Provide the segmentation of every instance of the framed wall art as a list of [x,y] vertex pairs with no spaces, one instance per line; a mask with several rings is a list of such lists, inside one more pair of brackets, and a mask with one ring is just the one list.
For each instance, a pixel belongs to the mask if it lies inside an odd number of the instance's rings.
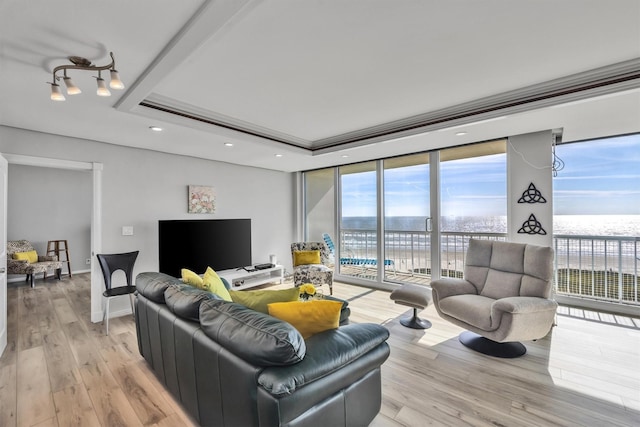
[[209,186],[193,185],[188,185],[188,213],[215,213],[215,197],[213,187]]

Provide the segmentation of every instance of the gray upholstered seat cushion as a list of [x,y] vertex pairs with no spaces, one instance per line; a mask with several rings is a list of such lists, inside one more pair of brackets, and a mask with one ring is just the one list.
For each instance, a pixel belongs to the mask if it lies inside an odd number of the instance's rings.
[[495,330],[498,326],[500,322],[492,324],[492,306],[495,301],[494,299],[479,295],[468,294],[462,295],[450,296],[440,301],[439,306],[441,311],[446,314],[483,330],[490,331]]
[[422,309],[428,306],[431,302],[431,293],[426,287],[412,284],[405,284],[396,289],[390,294],[390,298],[399,304]]

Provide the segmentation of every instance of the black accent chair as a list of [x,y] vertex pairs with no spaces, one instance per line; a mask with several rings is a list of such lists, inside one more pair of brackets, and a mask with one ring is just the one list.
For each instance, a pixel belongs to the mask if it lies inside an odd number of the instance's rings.
[[[103,322],[105,323],[106,333],[108,336],[109,310],[109,303],[111,298],[120,296],[129,295],[132,311],[135,317],[135,311],[134,306],[133,295],[136,291],[135,285],[133,281],[133,270],[139,251],[115,254],[98,254],[96,255],[102,270],[106,290],[102,293],[106,300],[106,306],[103,315]],[[112,287],[112,274],[120,269],[125,273],[126,279],[126,286]]]

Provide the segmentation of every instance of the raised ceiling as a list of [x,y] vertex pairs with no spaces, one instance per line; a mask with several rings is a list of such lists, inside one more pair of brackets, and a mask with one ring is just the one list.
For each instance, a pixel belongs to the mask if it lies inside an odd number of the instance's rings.
[[[553,1],[400,1],[390,0],[155,1],[147,0],[109,2],[32,0],[28,2],[0,1],[0,53],[3,93],[0,109],[0,124],[73,137],[285,171],[311,169],[549,129],[562,129],[564,142],[640,131],[640,2],[616,0],[611,2],[577,0]],[[88,73],[71,75],[84,92],[61,103],[48,100],[52,69],[70,55],[84,56],[99,64],[108,62],[108,52],[113,50],[126,90],[104,99],[94,96],[95,83]],[[165,128],[161,133],[149,132],[151,124]]]

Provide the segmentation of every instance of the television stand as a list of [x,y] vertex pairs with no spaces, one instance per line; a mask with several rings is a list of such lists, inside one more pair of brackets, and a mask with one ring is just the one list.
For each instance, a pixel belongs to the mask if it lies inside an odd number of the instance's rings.
[[283,284],[284,276],[284,267],[280,265],[276,265],[275,267],[260,270],[256,270],[248,272],[242,268],[217,271],[218,276],[225,279],[230,285],[232,290],[242,290],[268,283],[278,282]]

